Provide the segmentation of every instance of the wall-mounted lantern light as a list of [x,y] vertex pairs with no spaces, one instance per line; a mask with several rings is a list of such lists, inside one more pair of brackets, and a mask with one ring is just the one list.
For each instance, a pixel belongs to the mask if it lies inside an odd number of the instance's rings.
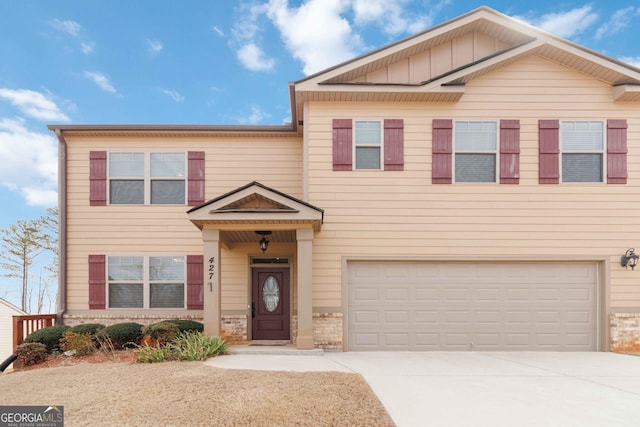
[[626,268],[631,267],[632,271],[634,268],[638,263],[640,257],[639,256],[635,254],[635,248],[631,248],[626,251],[626,253],[621,258],[621,265]]
[[259,242],[260,250],[261,248],[262,253],[265,253],[268,247],[269,241],[266,237],[267,236],[271,235],[272,231],[255,231],[256,234],[262,236],[262,237]]

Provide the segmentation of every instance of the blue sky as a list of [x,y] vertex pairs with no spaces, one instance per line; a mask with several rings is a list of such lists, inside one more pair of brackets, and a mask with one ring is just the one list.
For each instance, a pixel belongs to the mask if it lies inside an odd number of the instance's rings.
[[[440,0],[264,0],[260,1],[194,0],[183,1],[150,0],[33,0],[0,2],[0,229],[20,219],[38,217],[57,202],[57,142],[45,125],[49,124],[281,124],[290,119],[288,83],[438,24],[484,5],[620,60],[640,67],[640,7],[636,0],[584,1],[565,0],[537,2]],[[0,277],[0,297],[14,301],[18,284]]]

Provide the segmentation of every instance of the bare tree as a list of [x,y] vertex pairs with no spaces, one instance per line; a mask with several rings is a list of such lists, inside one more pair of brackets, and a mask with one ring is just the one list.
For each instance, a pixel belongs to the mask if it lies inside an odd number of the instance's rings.
[[58,255],[58,226],[59,222],[58,219],[59,215],[57,207],[55,208],[47,208],[46,214],[35,220],[43,236],[43,239],[41,245],[45,251],[50,252],[53,257],[50,265],[45,268],[51,272],[53,276],[57,277],[59,260]]
[[27,300],[29,295],[29,269],[34,262],[35,258],[45,250],[44,242],[47,240],[44,234],[40,229],[40,225],[37,220],[18,220],[16,223],[9,225],[9,228],[0,230],[3,250],[0,254],[0,266],[7,271],[2,275],[5,277],[21,279],[22,283],[21,294],[21,309],[26,312],[28,308]]

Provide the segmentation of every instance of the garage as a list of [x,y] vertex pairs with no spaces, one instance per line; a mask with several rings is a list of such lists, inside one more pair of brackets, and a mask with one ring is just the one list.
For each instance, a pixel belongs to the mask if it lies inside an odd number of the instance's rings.
[[433,263],[429,262],[359,262],[347,263],[348,275],[347,307],[348,313],[347,346],[348,350],[474,350],[479,351],[490,350],[597,351],[598,309],[598,264],[589,262],[530,262],[526,263],[470,262]]

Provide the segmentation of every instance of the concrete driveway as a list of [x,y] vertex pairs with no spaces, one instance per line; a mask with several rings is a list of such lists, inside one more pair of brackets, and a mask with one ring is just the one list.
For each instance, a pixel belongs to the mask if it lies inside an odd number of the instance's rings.
[[207,364],[224,368],[311,371],[334,370],[361,374],[370,385],[398,426],[608,426],[640,426],[640,357],[612,353],[552,352],[354,352],[334,353],[326,352],[309,355],[288,354],[239,354],[209,359]]

